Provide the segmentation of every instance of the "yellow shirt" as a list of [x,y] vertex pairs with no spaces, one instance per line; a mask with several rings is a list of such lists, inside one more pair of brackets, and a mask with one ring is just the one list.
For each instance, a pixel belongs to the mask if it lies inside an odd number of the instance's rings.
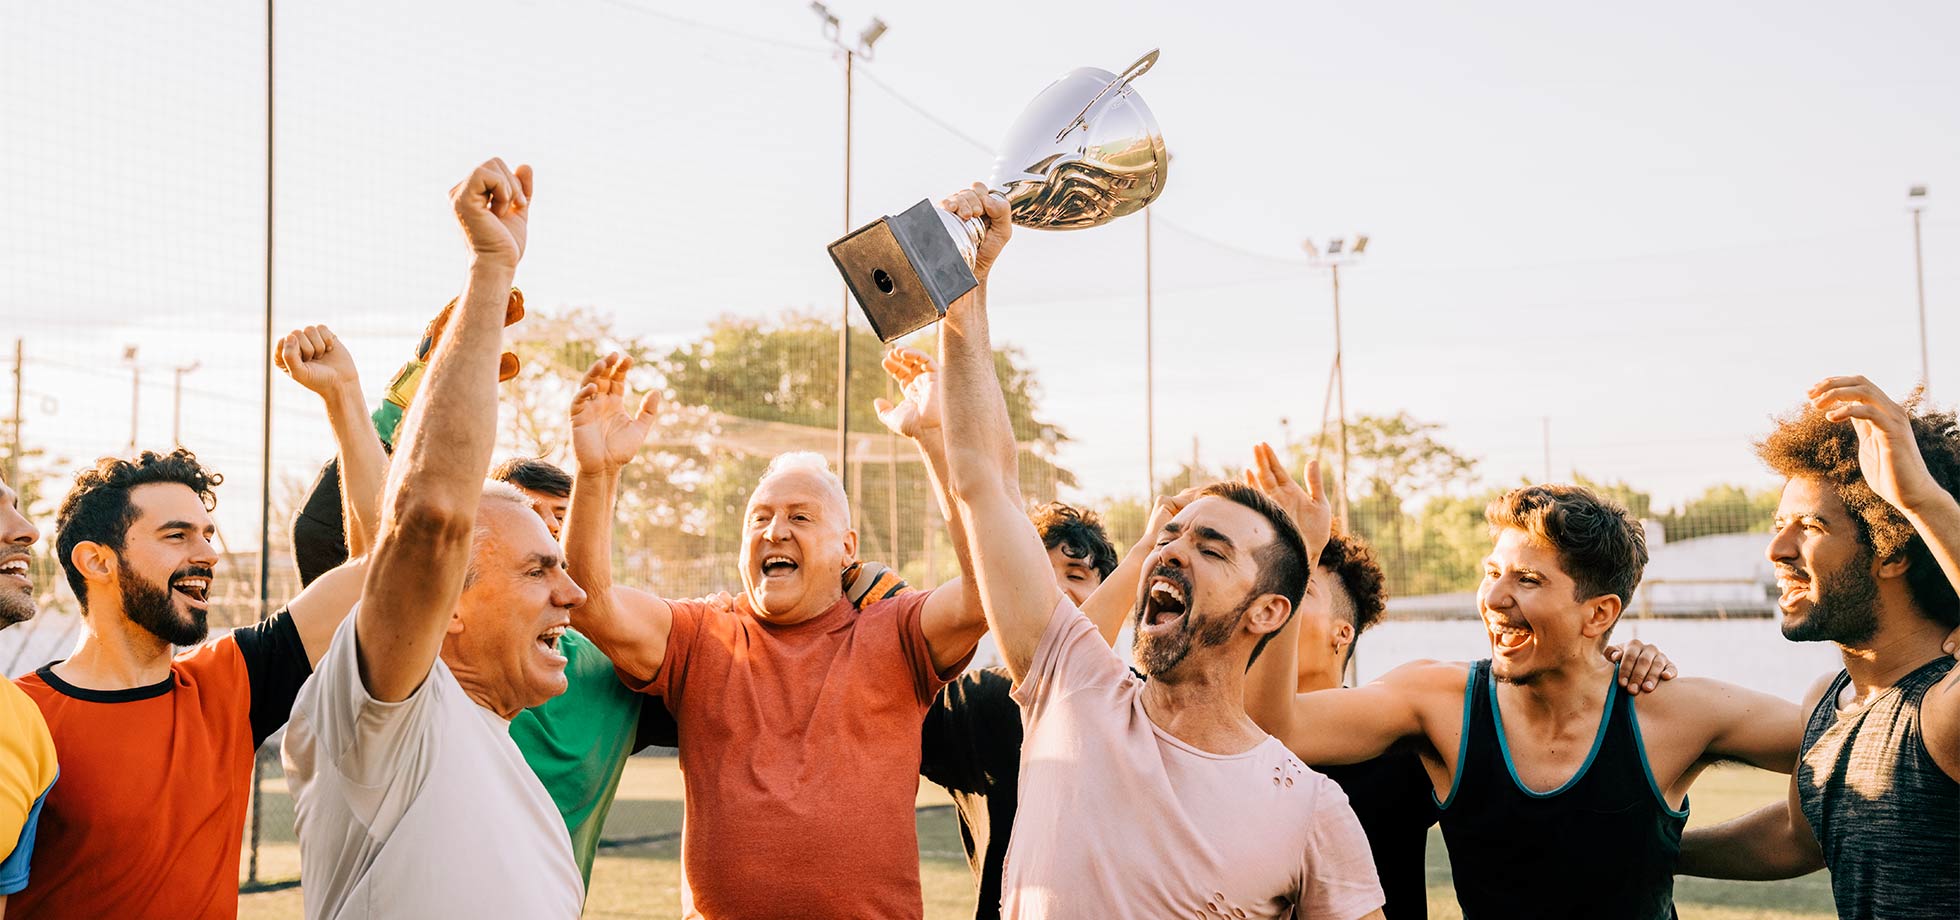
[[37,705],[10,680],[0,676],[0,895],[15,893],[25,887],[41,805],[58,774],[56,754],[50,732]]

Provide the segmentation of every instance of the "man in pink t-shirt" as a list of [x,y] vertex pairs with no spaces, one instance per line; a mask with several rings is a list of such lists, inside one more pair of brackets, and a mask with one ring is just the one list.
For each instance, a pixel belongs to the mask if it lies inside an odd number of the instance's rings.
[[[684,916],[710,918],[922,918],[915,813],[923,720],[940,687],[963,670],[986,627],[977,592],[964,577],[933,590],[879,600],[857,611],[844,595],[839,573],[856,560],[856,538],[841,484],[815,454],[785,454],[770,465],[746,503],[740,564],[744,590],[729,609],[611,585],[611,510],[620,470],[646,439],[654,414],[651,394],[632,412],[623,401],[628,359],[610,355],[589,370],[573,403],[573,438],[577,469],[564,535],[569,567],[588,600],[571,612],[572,623],[610,658],[627,685],[664,698],[678,724],[685,793],[682,900]],[[935,482],[944,482],[940,437],[919,439]],[[966,557],[955,525],[955,550]]]
[[1132,676],[1052,580],[1044,546],[1024,513],[1012,460],[1014,443],[987,330],[987,276],[1011,232],[1009,205],[977,184],[943,203],[955,216],[987,223],[973,267],[980,286],[954,303],[941,326],[942,370],[939,382],[950,483],[971,554],[970,568],[992,630],[1015,680],[1026,727],[1019,782],[1021,798],[1003,873],[1003,918],[1305,917],[1332,920],[1379,917],[1383,899],[1364,835],[1338,786],[1306,767],[1248,717],[1243,706],[1246,669],[1299,605],[1315,557],[1328,538],[1332,516],[1323,497],[1306,504],[1301,522],[1249,484],[1214,483],[1164,525],[1146,562],[1136,616],[1135,658],[1148,681]]

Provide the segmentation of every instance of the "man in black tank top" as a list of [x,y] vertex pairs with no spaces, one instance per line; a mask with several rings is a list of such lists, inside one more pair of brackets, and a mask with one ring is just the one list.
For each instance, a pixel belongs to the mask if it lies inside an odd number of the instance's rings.
[[1840,917],[1896,920],[1960,917],[1960,671],[1952,658],[1960,648],[1960,504],[1960,424],[1953,413],[1917,412],[1916,397],[1901,407],[1863,377],[1833,377],[1814,386],[1804,407],[1780,420],[1757,453],[1786,480],[1767,554],[1777,569],[1783,632],[1792,641],[1833,641],[1841,648],[1846,668],[1817,682],[1806,697],[1808,720],[1788,798],[1742,818],[1688,834],[1683,843],[1682,873],[1748,879],[1788,878],[1828,866]]
[[[1802,719],[1789,702],[1712,680],[1679,677],[1635,699],[1621,691],[1605,643],[1638,582],[1647,557],[1642,528],[1625,510],[1578,486],[1548,485],[1514,489],[1485,509],[1495,538],[1477,598],[1493,656],[1482,662],[1415,662],[1363,687],[1294,694],[1255,717],[1309,765],[1353,764],[1381,756],[1400,745],[1414,746],[1449,845],[1458,899],[1465,918],[1672,918],[1672,880],[1690,783],[1714,759],[1732,759],[1786,772],[1793,768]],[[1297,643],[1283,633],[1273,649],[1288,658]],[[1247,696],[1265,698],[1270,677],[1261,677]]]

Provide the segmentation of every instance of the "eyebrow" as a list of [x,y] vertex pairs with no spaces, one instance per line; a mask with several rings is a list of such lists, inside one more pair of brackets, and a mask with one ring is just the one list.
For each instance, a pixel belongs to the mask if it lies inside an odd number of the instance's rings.
[[[163,523],[155,531],[161,533],[176,530],[200,531],[200,526],[191,522],[179,520],[174,520]],[[215,525],[206,525],[201,529],[205,532],[215,531]]]
[[534,552],[527,555],[520,567],[527,568],[533,565],[541,565],[547,568],[557,568],[562,562],[561,557],[557,554]]
[[[1192,528],[1198,539],[1223,545],[1227,549],[1236,550],[1236,544],[1224,533],[1214,528],[1203,525],[1198,525]],[[1173,521],[1165,524],[1163,528],[1163,534],[1174,536],[1185,531],[1185,526]]]

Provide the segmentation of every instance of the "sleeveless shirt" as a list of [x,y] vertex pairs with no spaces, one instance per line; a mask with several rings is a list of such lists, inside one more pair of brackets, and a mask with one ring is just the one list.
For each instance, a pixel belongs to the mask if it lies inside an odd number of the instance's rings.
[[1915,670],[1856,711],[1839,712],[1835,703],[1850,677],[1840,673],[1808,719],[1797,774],[1800,804],[1823,851],[1839,917],[1905,920],[1960,918],[1960,785],[1931,759],[1921,734],[1920,707],[1925,694],[1955,666],[1954,658],[1941,657]]
[[1473,663],[1466,683],[1464,721],[1450,798],[1441,803],[1441,824],[1451,861],[1457,896],[1466,920],[1489,918],[1564,918],[1654,920],[1673,917],[1672,887],[1687,804],[1679,812],[1668,807],[1648,765],[1632,698],[1611,686],[1590,755],[1571,778],[1554,791],[1529,791],[1517,777],[1504,734],[1489,659]]

